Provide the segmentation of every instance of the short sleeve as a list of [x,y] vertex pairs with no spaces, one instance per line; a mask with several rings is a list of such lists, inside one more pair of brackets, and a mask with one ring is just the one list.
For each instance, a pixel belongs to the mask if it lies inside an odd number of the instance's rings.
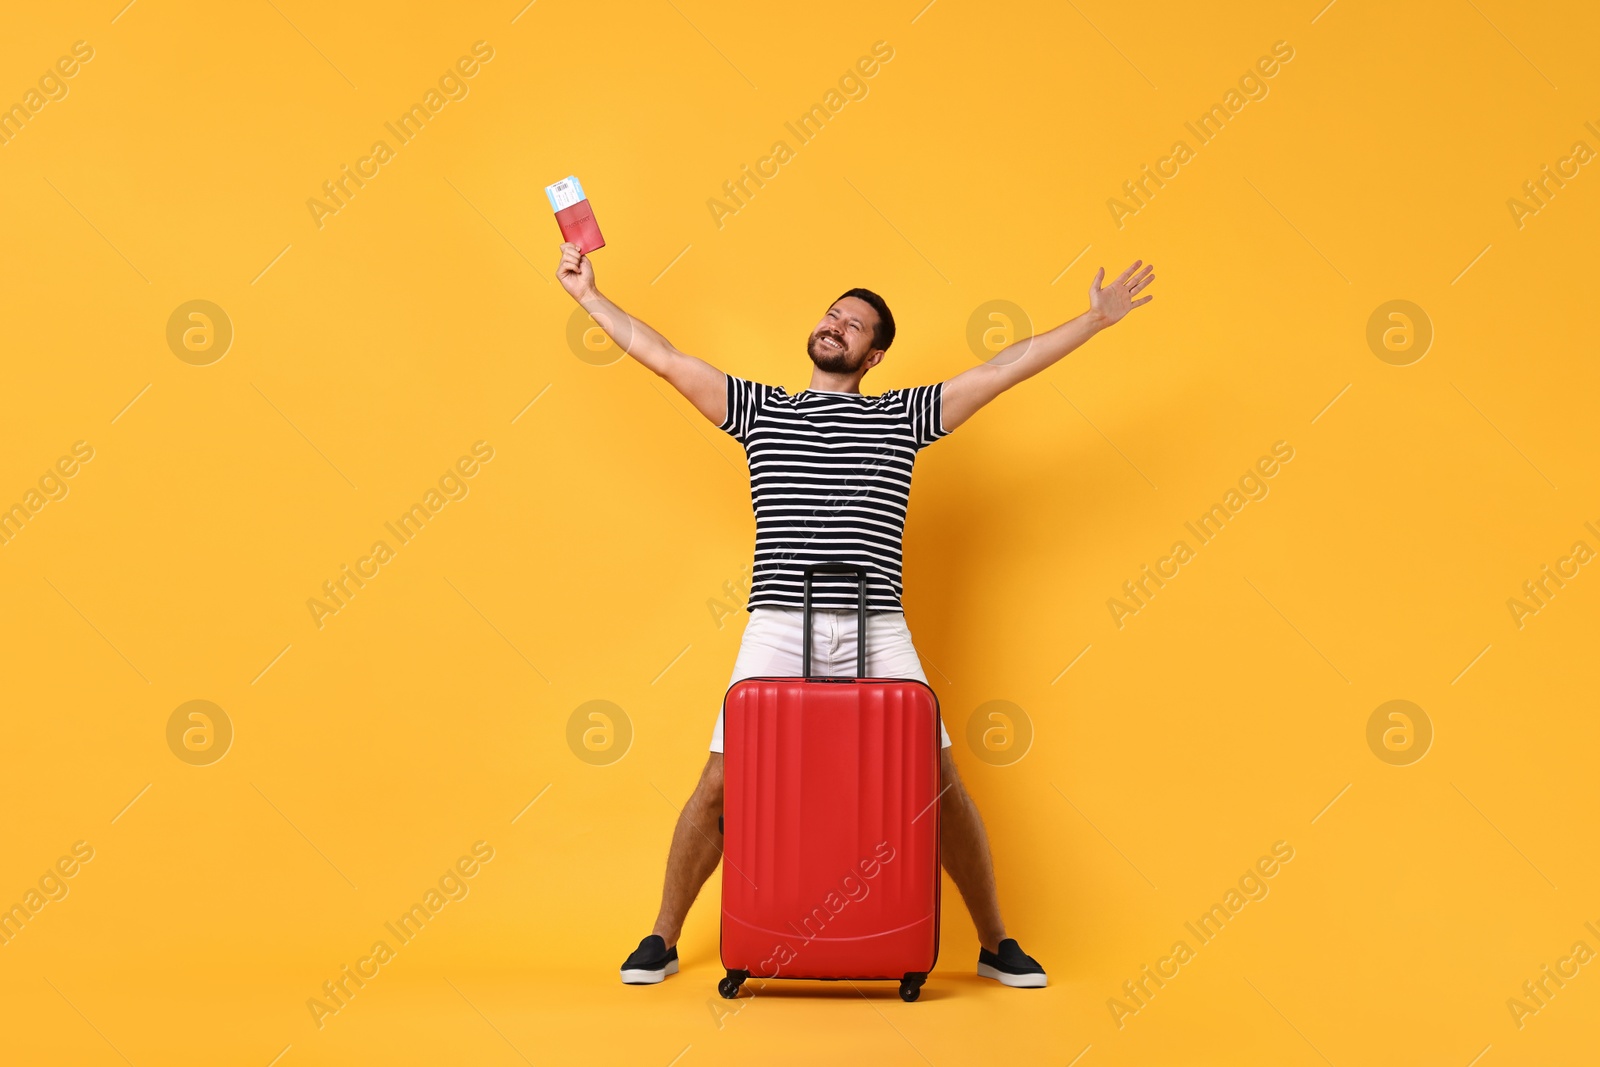
[[756,424],[760,410],[768,396],[774,391],[774,387],[727,374],[726,418],[718,428],[744,443]]
[[923,448],[951,432],[944,428],[942,417],[942,402],[943,382],[901,390],[906,407],[910,430],[918,449]]

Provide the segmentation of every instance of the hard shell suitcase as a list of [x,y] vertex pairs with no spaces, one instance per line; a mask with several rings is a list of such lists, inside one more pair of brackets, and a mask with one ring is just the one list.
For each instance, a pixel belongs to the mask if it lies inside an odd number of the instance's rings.
[[[724,821],[721,956],[728,975],[718,984],[721,996],[733,999],[746,979],[899,980],[902,999],[914,1002],[937,957],[940,907],[939,846],[940,738],[938,701],[930,687],[921,680],[866,678],[867,578],[864,568],[842,564],[817,564],[804,569],[802,678],[747,678],[732,684],[724,699]],[[860,592],[856,677],[811,677],[812,576],[826,571],[856,575]]]

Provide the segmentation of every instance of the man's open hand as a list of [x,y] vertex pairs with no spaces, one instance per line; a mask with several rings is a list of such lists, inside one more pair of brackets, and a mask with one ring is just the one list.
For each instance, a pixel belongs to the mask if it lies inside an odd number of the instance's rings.
[[588,257],[581,252],[577,243],[567,242],[560,245],[561,257],[557,272],[559,282],[572,297],[581,303],[596,292],[595,279],[592,265]]
[[1136,261],[1104,289],[1100,285],[1105,273],[1103,266],[1098,270],[1091,284],[1090,291],[1091,310],[1107,326],[1115,324],[1133,309],[1149,302],[1153,295],[1135,299],[1154,280],[1153,265],[1146,265],[1140,270],[1142,261]]

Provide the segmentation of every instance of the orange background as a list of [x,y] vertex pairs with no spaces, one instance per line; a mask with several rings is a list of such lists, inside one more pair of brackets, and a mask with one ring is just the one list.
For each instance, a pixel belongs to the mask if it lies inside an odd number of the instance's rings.
[[[1502,1065],[1572,1062],[1594,1046],[1600,981],[1586,966],[1519,1028],[1506,1003],[1583,941],[1600,951],[1593,701],[1598,578],[1587,565],[1519,628],[1506,602],[1581,541],[1600,549],[1590,245],[1600,214],[1591,164],[1520,221],[1507,202],[1582,142],[1600,148],[1593,11],[1581,5],[1268,3],[1232,7],[831,3],[779,10],[725,3],[209,4],[108,0],[18,11],[0,43],[0,102],[20,101],[78,40],[94,51],[0,149],[7,227],[0,505],[19,503],[79,440],[94,451],[0,549],[6,713],[0,903],[19,902],[78,841],[94,852],[0,951],[4,1063],[966,1062]],[[609,244],[593,256],[601,289],[687,350],[743,377],[802,388],[805,336],[835,294],[864,284],[891,301],[901,336],[866,391],[943,380],[971,365],[974,312],[1004,299],[1041,330],[1082,312],[1094,268],[1156,263],[1155,302],[981,413],[920,458],[906,540],[907,615],[992,839],[1008,925],[1051,972],[1046,991],[1007,991],[975,978],[973,929],[948,884],[941,965],[914,1006],[886,986],[795,985],[731,1006],[715,998],[718,881],[712,879],[683,936],[684,973],[653,989],[623,988],[615,968],[651,923],[671,824],[698,773],[746,615],[713,612],[749,566],[753,529],[742,450],[638,364],[568,337],[574,305],[553,282],[559,238],[541,187],[579,176]],[[1294,458],[1122,628],[1106,606],[1280,440]],[[307,1005],[480,840],[494,857],[320,1030]],[[1139,1012],[1118,1019],[1107,1005],[1280,840],[1294,856]],[[443,507],[320,629],[306,605],[482,441],[494,457],[441,489]],[[493,52],[320,228],[308,205],[481,40]],[[186,763],[169,720],[192,700],[211,702],[233,733],[220,761]],[[894,52],[808,144],[785,131],[881,40]],[[1421,760],[1368,745],[1368,719],[1391,699],[1414,703],[1433,736]],[[1186,131],[1282,40],[1294,53],[1208,144]],[[621,758],[587,763],[568,742],[568,720],[590,700],[614,703]],[[226,352],[169,346],[168,319],[194,299],[220,307],[234,334]],[[1391,300],[1412,301],[1433,330],[1428,350],[1369,348],[1368,319]],[[1106,203],[1182,138],[1193,156],[1120,228]],[[720,227],[707,203],[780,139],[793,158]],[[969,744],[970,718],[996,700],[1027,750]]]

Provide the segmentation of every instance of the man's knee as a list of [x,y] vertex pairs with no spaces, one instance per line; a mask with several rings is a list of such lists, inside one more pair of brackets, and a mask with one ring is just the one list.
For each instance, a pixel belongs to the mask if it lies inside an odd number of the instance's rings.
[[941,809],[947,812],[974,806],[966,790],[951,754],[951,748],[944,748],[941,752],[941,792],[940,797]]
[[691,801],[692,805],[714,817],[722,815],[724,796],[724,769],[723,754],[712,752],[703,770]]
[[951,748],[947,747],[941,749],[940,764],[941,788],[950,792],[965,791],[962,782],[951,752]]

